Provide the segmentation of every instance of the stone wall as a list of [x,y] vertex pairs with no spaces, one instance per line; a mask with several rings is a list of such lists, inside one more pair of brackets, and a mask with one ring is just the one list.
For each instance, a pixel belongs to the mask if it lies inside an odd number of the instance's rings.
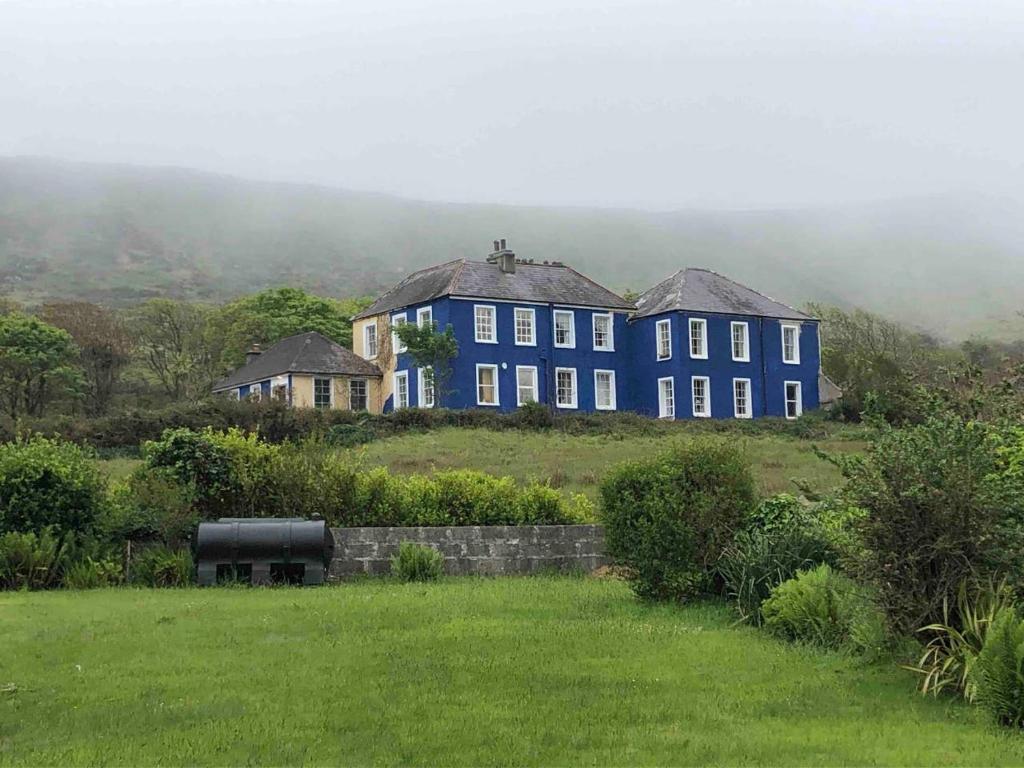
[[444,555],[446,572],[452,574],[526,574],[549,570],[593,570],[606,564],[603,527],[595,525],[539,526],[394,527],[388,528],[334,528],[335,550],[328,577],[335,580],[358,574],[382,574],[390,572],[390,560],[404,540],[432,546]]

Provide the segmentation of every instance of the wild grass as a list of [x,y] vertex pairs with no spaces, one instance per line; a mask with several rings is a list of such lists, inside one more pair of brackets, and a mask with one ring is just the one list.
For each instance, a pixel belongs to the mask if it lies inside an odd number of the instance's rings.
[[794,765],[1018,765],[1024,762],[1024,738],[987,724],[980,709],[917,694],[913,675],[892,665],[865,666],[839,655],[783,644],[751,628],[737,626],[725,606],[651,607],[636,602],[622,582],[584,578],[448,579],[429,584],[366,581],[326,588],[134,590],[0,594],[0,765],[300,764],[515,765],[669,764]]

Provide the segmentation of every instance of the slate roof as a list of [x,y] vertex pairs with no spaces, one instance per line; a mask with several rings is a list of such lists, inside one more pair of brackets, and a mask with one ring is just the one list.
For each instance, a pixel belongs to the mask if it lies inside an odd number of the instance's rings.
[[812,320],[812,317],[739,284],[713,271],[697,268],[687,268],[679,271],[647,291],[638,299],[636,317],[643,317],[671,311],[689,311],[724,314],[745,315],[797,320]]
[[382,376],[380,368],[317,332],[308,332],[283,339],[262,353],[253,361],[237,369],[216,383],[213,388],[215,392],[289,373],[366,376],[375,377]]
[[525,263],[517,263],[515,273],[503,273],[496,264],[461,259],[438,265],[413,273],[381,296],[369,307],[353,319],[359,319],[447,296],[543,303],[628,310],[635,308],[629,302],[568,266]]

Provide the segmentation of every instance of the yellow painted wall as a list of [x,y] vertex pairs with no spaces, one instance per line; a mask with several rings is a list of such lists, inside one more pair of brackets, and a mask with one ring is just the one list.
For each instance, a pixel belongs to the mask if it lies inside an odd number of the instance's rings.
[[[367,412],[378,414],[382,412],[383,402],[381,395],[381,381],[374,377],[355,377],[333,376],[333,409],[349,410],[349,381],[352,377],[367,380]],[[296,374],[292,378],[292,407],[309,408],[314,407],[313,390],[313,376]]]
[[390,316],[382,314],[359,320],[353,323],[353,350],[358,356],[366,358],[364,344],[364,329],[367,325],[375,324],[377,328],[378,354],[373,360],[383,373],[383,377],[379,384],[379,390],[377,394],[378,408],[377,412],[381,412],[384,403],[392,394],[394,378],[393,374],[396,368],[396,359],[393,353]]

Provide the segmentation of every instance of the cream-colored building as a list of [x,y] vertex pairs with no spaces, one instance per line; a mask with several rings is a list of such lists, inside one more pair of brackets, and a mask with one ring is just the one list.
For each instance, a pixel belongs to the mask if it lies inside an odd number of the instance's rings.
[[382,372],[376,365],[316,332],[310,332],[283,339],[265,351],[256,347],[247,354],[247,363],[217,383],[212,391],[233,396],[239,399],[278,399],[296,407],[326,408],[381,413],[385,397],[382,388]]

